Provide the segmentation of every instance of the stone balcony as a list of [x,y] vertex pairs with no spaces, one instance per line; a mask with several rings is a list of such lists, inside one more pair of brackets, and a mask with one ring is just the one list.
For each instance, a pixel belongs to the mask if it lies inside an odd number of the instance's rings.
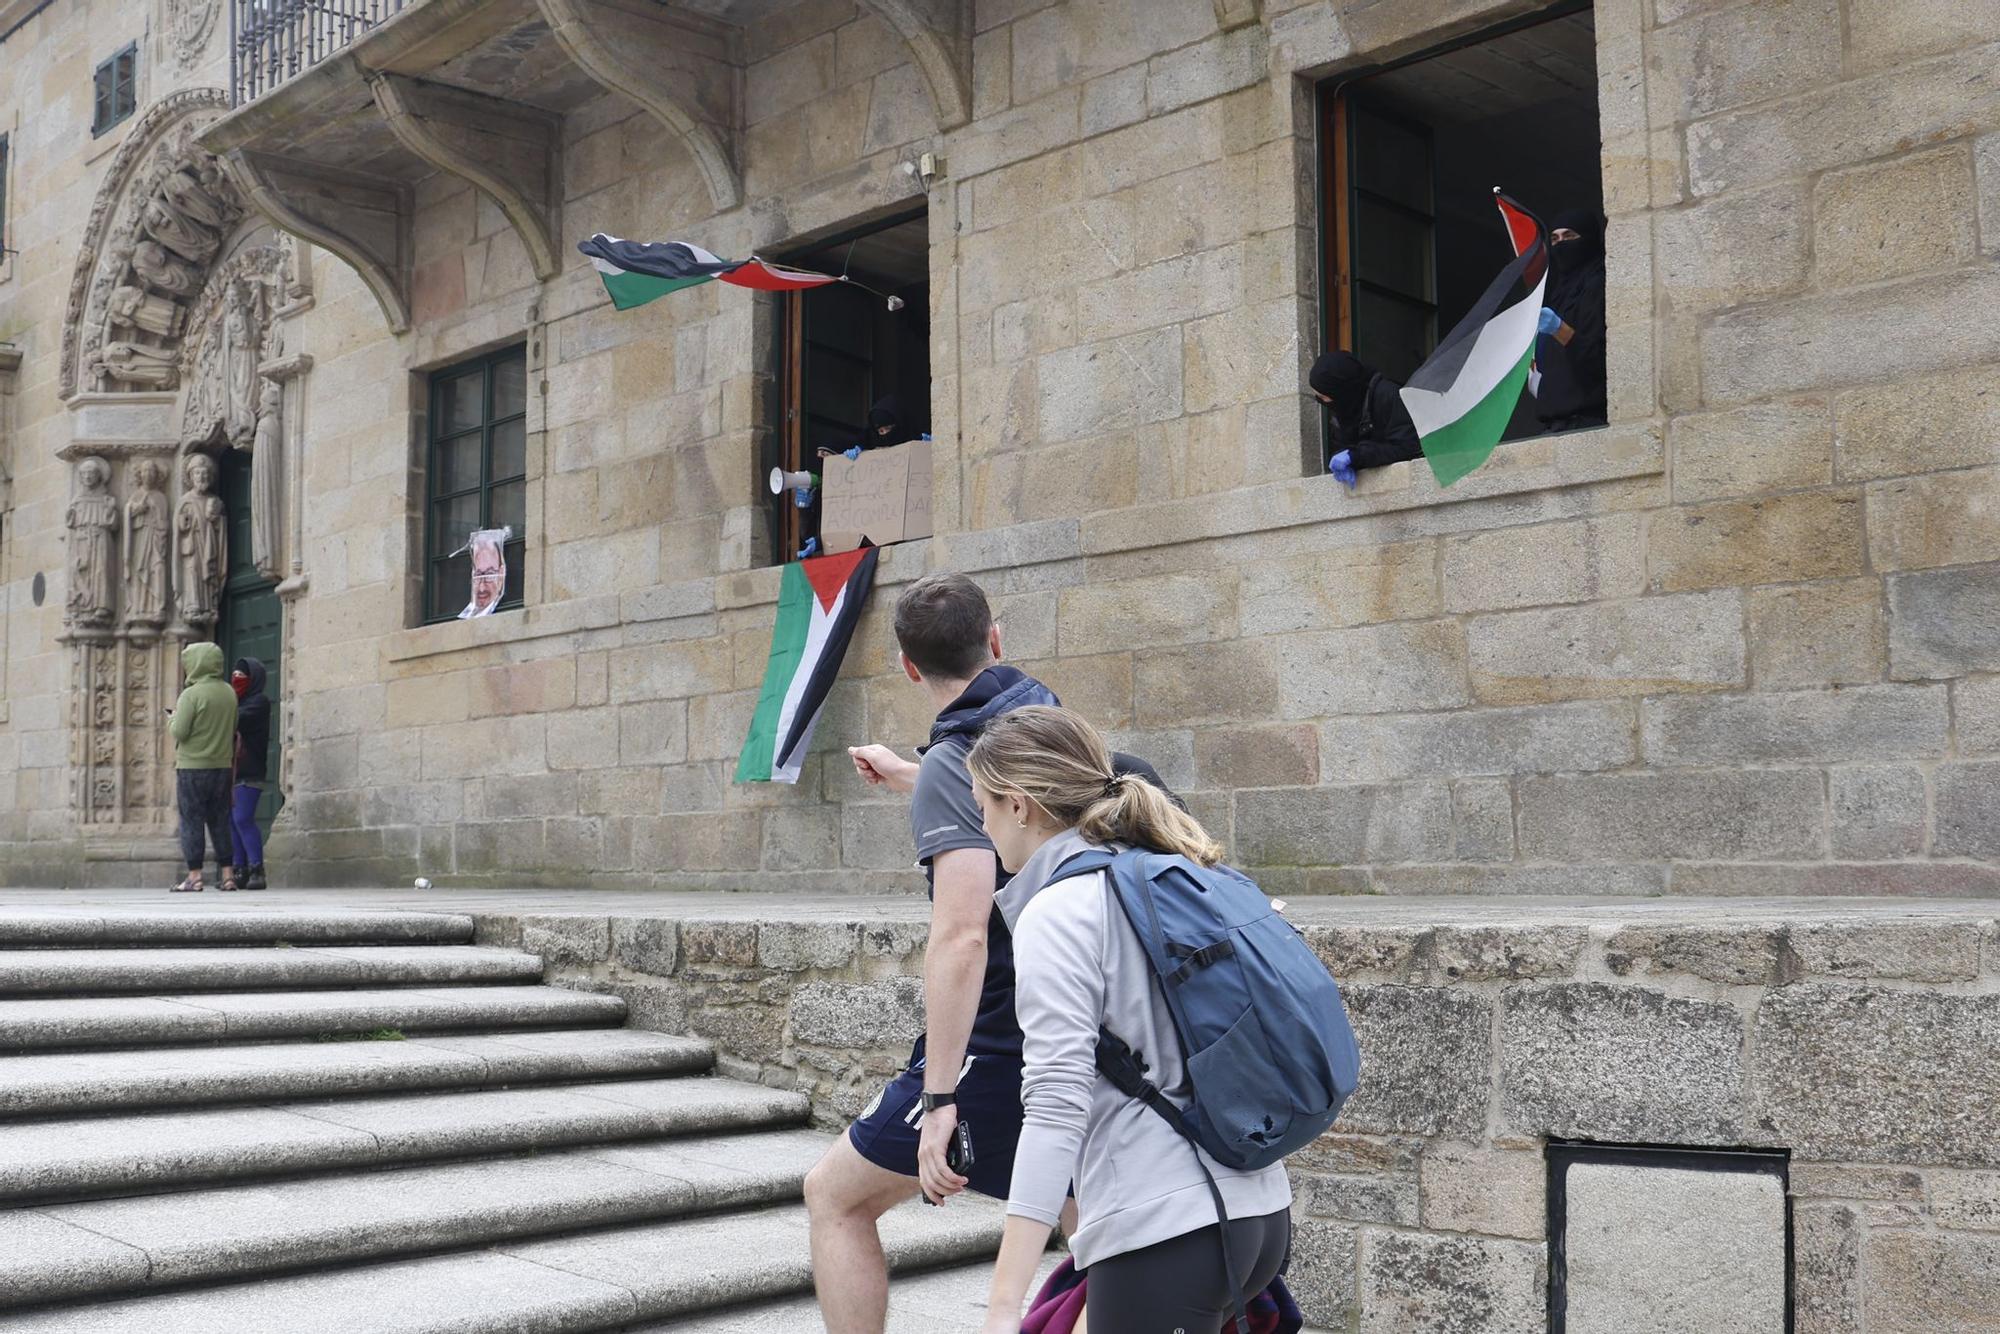
[[[278,226],[323,246],[352,264],[373,290],[393,331],[411,327],[414,186],[437,171],[463,178],[493,199],[517,233],[538,278],[548,280],[560,271],[563,122],[609,93],[647,111],[697,162],[717,213],[742,203],[743,71],[790,5],[764,0],[411,0],[369,28],[362,22],[290,43],[244,32],[248,0],[236,5],[237,106],[200,135],[204,145],[224,160],[247,198]],[[958,5],[948,0],[877,0],[866,5],[906,42],[929,83],[944,125],[963,123],[969,111],[969,41]]]

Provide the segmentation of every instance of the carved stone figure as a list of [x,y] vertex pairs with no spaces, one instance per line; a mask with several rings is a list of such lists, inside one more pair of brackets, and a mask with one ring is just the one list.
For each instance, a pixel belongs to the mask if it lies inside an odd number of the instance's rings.
[[163,490],[164,474],[158,462],[143,458],[132,470],[132,494],[126,505],[123,535],[126,562],[125,581],[126,625],[158,629],[166,620],[169,557],[171,541],[168,506]]
[[222,228],[230,219],[230,209],[225,200],[218,198],[203,184],[194,165],[189,164],[167,175],[160,186],[160,195],[180,213],[197,222],[211,228]]
[[214,622],[227,569],[227,543],[225,503],[213,493],[216,479],[215,463],[204,454],[189,455],[185,468],[183,492],[175,513],[176,545],[175,587],[181,618],[192,627],[203,628]]
[[109,492],[110,467],[102,458],[86,457],[77,464],[78,494],[69,506],[66,517],[69,545],[69,584],[65,617],[71,625],[95,627],[109,625],[114,613],[115,543],[119,522],[117,501]]
[[237,448],[248,445],[257,425],[257,366],[260,359],[262,337],[255,314],[255,297],[250,284],[239,280],[230,286],[223,331],[224,424],[227,437]]
[[283,519],[282,465],[283,437],[281,416],[282,388],[278,382],[264,378],[261,386],[252,462],[251,503],[253,561],[262,572],[274,576],[278,574],[278,548]]
[[101,373],[114,380],[147,388],[173,389],[178,380],[177,355],[173,350],[156,348],[125,341],[106,343],[101,355]]
[[138,286],[125,285],[114,288],[106,304],[112,324],[135,328],[159,338],[171,338],[179,333],[186,312],[179,304],[169,298],[150,293]]
[[204,263],[212,257],[220,244],[220,236],[186,216],[157,196],[147,204],[142,215],[142,224],[148,234],[169,249],[190,261]]
[[198,294],[201,286],[201,274],[196,268],[182,260],[155,240],[142,240],[132,250],[131,267],[148,287],[177,296],[192,297]]

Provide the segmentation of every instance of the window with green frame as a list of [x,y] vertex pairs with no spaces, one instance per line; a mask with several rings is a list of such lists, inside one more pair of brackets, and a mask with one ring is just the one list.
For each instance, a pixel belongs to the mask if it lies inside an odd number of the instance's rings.
[[137,48],[134,42],[94,68],[92,137],[100,136],[132,115],[136,109],[136,76]]
[[518,346],[434,373],[431,378],[426,477],[426,571],[424,606],[426,623],[455,618],[471,597],[471,555],[465,548],[474,530],[507,526],[513,531],[504,548],[508,576],[500,610],[522,606],[525,540],[526,444],[525,440],[526,348]]

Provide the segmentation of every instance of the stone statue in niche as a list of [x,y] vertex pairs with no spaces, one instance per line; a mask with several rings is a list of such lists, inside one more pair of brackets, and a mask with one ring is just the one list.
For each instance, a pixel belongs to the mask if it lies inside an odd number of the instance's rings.
[[156,197],[147,204],[142,215],[142,224],[147,234],[170,250],[190,261],[203,264],[212,257],[220,245],[220,237],[214,232],[193,221],[162,199]]
[[115,544],[119,521],[117,501],[109,491],[110,467],[102,458],[86,457],[76,467],[79,492],[68,508],[66,519],[69,544],[69,584],[66,607],[68,622],[76,627],[108,627],[114,613]]
[[124,285],[113,289],[107,302],[110,322],[115,325],[133,328],[158,338],[172,338],[179,334],[185,311],[179,304],[169,298],[148,292],[139,286]]
[[131,266],[145,284],[153,289],[181,297],[192,297],[199,293],[202,280],[200,272],[156,241],[143,240],[133,247],[130,259]]
[[172,389],[178,382],[177,357],[175,351],[124,341],[106,343],[98,366],[102,374],[114,380],[144,388]]
[[144,458],[131,469],[132,494],[125,507],[124,530],[126,623],[129,627],[158,628],[165,624],[170,545],[169,510],[163,491],[164,474],[158,462]]
[[214,461],[204,454],[191,454],[185,464],[183,492],[175,513],[176,545],[175,587],[182,620],[193,628],[205,628],[214,622],[227,569],[227,538],[225,504],[214,492],[217,471]]
[[258,422],[257,387],[262,338],[255,310],[255,294],[250,283],[239,280],[230,285],[223,329],[222,364],[223,373],[225,433],[232,445],[240,448],[249,446]]
[[230,219],[231,209],[225,198],[217,196],[222,190],[219,172],[208,162],[199,167],[193,164],[186,165],[167,175],[160,187],[160,196],[182,215],[210,228],[222,228]]
[[282,463],[283,453],[282,410],[282,385],[266,377],[261,384],[252,460],[251,504],[253,560],[259,570],[275,577],[278,573],[278,547],[283,518]]

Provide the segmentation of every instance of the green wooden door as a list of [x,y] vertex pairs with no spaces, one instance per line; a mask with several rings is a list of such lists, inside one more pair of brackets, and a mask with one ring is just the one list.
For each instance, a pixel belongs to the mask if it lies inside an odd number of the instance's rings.
[[271,700],[273,717],[268,758],[269,786],[258,808],[258,823],[267,831],[283,799],[276,786],[279,758],[278,702],[281,686],[282,605],[275,592],[276,582],[259,572],[253,561],[251,534],[251,467],[247,452],[225,449],[221,464],[222,492],[228,515],[228,575],[225,582],[217,640],[223,650],[226,673],[240,657],[256,657],[266,666],[266,696]]

